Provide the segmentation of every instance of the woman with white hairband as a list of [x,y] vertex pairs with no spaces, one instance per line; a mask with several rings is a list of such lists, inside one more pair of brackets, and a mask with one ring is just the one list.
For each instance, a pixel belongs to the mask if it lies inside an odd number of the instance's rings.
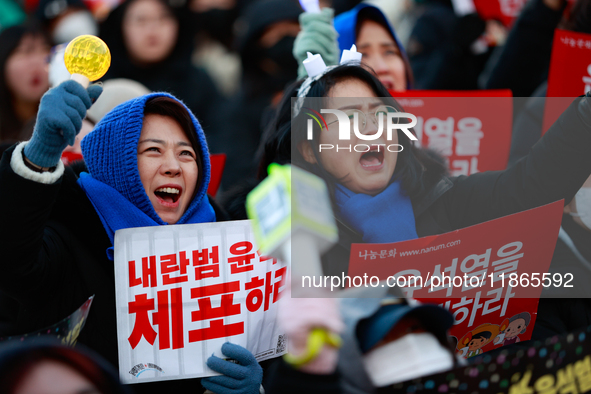
[[[259,179],[266,177],[266,168],[271,162],[292,163],[320,176],[327,182],[332,199],[332,206],[339,230],[339,242],[322,257],[324,275],[340,275],[347,272],[351,243],[389,243],[448,232],[563,199],[569,203],[591,173],[591,156],[587,153],[591,142],[591,97],[578,98],[563,114],[525,158],[505,171],[486,172],[451,178],[442,159],[434,153],[415,146],[402,126],[388,140],[386,132],[380,132],[383,118],[403,110],[376,77],[356,62],[351,62],[334,67],[324,67],[316,57],[320,66],[307,68],[311,76],[298,82],[288,89],[265,136],[259,171]],[[358,130],[346,141],[340,140],[339,118],[325,109],[343,111],[351,121],[350,128]],[[342,372],[339,378],[352,386],[351,392],[366,392],[369,379]],[[373,145],[369,151],[327,148],[340,145]],[[308,324],[308,328],[315,325],[330,330],[335,326],[320,320]],[[385,365],[401,355],[391,354],[392,359],[384,359]],[[389,145],[398,145],[396,152],[384,148]],[[298,322],[298,316],[291,316],[292,321],[295,326]],[[311,114],[318,118],[320,125],[313,121]],[[315,303],[319,309],[326,303]],[[327,312],[317,316],[330,316]],[[377,135],[376,139],[366,140]]]

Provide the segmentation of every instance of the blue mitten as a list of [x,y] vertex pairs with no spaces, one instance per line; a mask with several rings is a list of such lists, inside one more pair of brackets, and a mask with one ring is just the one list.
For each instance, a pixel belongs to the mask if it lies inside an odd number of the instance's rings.
[[40,167],[51,167],[56,166],[66,146],[74,144],[75,138],[81,128],[87,110],[102,92],[102,85],[91,85],[86,89],[76,81],[68,80],[46,92],[42,98],[40,103],[33,135],[29,143],[25,146],[24,153],[28,160]]
[[213,370],[223,374],[222,376],[216,376],[204,378],[201,381],[203,386],[207,389],[217,394],[258,394],[262,380],[263,374],[262,368],[258,363],[254,356],[246,349],[238,345],[227,342],[221,348],[223,354],[237,361],[238,365],[215,356],[211,356],[207,361],[207,365]]
[[323,8],[320,13],[313,13],[305,12],[301,14],[299,18],[301,29],[294,43],[293,54],[299,65],[298,72],[298,80],[308,76],[302,62],[307,58],[307,52],[321,55],[324,61],[327,66],[338,64],[340,52],[337,40],[338,34],[335,29],[333,24],[334,10],[330,8]]

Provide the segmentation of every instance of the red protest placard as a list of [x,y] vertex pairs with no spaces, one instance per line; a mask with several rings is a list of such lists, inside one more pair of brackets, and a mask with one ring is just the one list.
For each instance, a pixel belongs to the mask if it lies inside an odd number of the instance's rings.
[[226,158],[226,154],[210,154],[211,169],[211,173],[210,182],[208,188],[207,193],[213,197],[215,197],[220,186],[225,166]]
[[[563,202],[559,201],[544,206],[444,234],[389,244],[354,244],[351,249],[348,277],[376,276],[390,287],[400,287],[407,296],[431,303],[437,303],[450,310],[456,319],[450,334],[457,340],[459,353],[467,357],[519,340],[523,341],[530,338],[535,321],[538,301],[542,290],[547,285],[567,286],[573,278],[566,274],[560,278],[549,276],[548,271],[557,239],[563,212]],[[521,314],[528,328],[522,333],[524,327],[515,334],[509,324],[508,319]],[[484,341],[471,345],[472,340],[484,337]]]
[[555,31],[549,73],[547,94],[543,122],[543,132],[544,134],[572,102],[574,98],[584,94],[591,89],[591,35],[564,30],[556,29]]
[[414,129],[422,146],[437,151],[447,159],[451,175],[468,175],[479,172],[505,169],[508,161],[511,141],[513,111],[511,90],[505,90],[457,91],[412,90],[403,93],[391,92],[393,97],[401,104],[405,111],[416,116],[418,122]]

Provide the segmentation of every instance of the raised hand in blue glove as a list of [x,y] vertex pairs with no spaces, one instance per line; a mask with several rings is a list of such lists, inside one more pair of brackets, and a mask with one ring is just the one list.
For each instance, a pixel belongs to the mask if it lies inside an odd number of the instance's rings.
[[87,110],[102,92],[102,85],[91,85],[86,89],[76,81],[68,80],[46,92],[42,98],[40,103],[33,135],[31,139],[24,149],[24,153],[28,160],[39,167],[51,167],[56,166],[66,146],[74,144],[75,138],[81,128]]
[[201,381],[202,385],[207,389],[217,394],[258,394],[262,380],[263,374],[263,370],[253,355],[248,350],[241,346],[227,342],[222,347],[222,353],[230,358],[236,360],[238,364],[213,356],[209,357],[207,364],[212,370],[224,374],[221,376],[216,376],[204,378]]

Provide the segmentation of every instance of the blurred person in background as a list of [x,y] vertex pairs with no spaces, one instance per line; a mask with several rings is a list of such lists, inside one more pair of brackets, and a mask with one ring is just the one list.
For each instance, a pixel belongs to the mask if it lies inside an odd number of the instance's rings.
[[115,9],[100,26],[100,36],[110,48],[112,59],[111,67],[103,79],[124,78],[138,81],[152,91],[163,91],[171,93],[183,101],[197,117],[209,138],[209,129],[214,123],[213,113],[218,103],[219,93],[210,76],[203,70],[192,65],[191,58],[193,47],[193,31],[186,18],[188,14],[186,7],[175,7],[165,0],[127,0]]
[[415,78],[415,89],[472,90],[478,89],[478,79],[484,68],[495,44],[493,37],[497,36],[499,25],[496,21],[488,23],[481,19],[478,14],[474,13],[458,16],[455,11],[451,0],[427,0],[420,5],[423,9],[412,30],[407,46],[408,54]]
[[582,33],[591,34],[591,0],[577,0],[568,14],[564,16],[564,10],[567,4],[567,0],[533,0],[525,7],[517,20],[497,61],[491,67],[491,73],[486,82],[486,89],[507,88],[513,90],[515,118],[508,166],[515,164],[518,160],[527,155],[532,146],[538,141],[542,134],[542,127],[548,82],[547,82],[552,51],[554,32],[556,28]]
[[93,15],[82,0],[40,0],[36,10],[35,15],[49,35],[54,45],[62,44],[66,44],[79,35],[98,35],[98,24]]
[[572,288],[568,289],[560,288],[544,288],[538,309],[538,315],[531,339],[544,339],[554,335],[565,334],[591,325],[591,293],[587,287],[591,278],[591,175],[576,194],[572,201],[565,206],[559,236],[549,270],[551,275],[558,272],[566,277],[573,276]]
[[120,384],[115,369],[99,356],[84,348],[77,347],[76,349],[62,345],[60,341],[53,337],[28,338],[23,341],[9,341],[2,344],[0,350],[0,393],[9,394],[126,394],[131,392]]
[[205,35],[209,38],[217,41],[223,45],[228,49],[232,49],[233,39],[234,39],[233,26],[240,13],[240,9],[250,2],[249,1],[229,0],[190,0],[189,4],[189,8],[192,13],[193,22],[198,33]]
[[338,35],[339,50],[350,49],[353,44],[357,45],[357,50],[362,53],[362,62],[372,68],[380,81],[389,91],[404,91],[413,87],[413,75],[407,55],[393,28],[383,13],[379,8],[366,4],[360,4],[351,10],[337,16],[334,20],[334,25]]
[[307,56],[307,51],[316,54],[321,54],[327,65],[338,64],[342,51],[350,49],[354,43],[357,47],[357,51],[362,53],[362,62],[369,66],[388,90],[401,92],[411,88],[413,84],[413,74],[404,48],[387,18],[379,8],[368,4],[359,4],[354,8],[335,17],[333,26],[333,19],[334,11],[330,8],[323,8],[321,13],[303,13],[300,17],[300,22],[302,29],[295,43],[293,53],[299,64],[298,73],[298,78],[305,78],[307,75],[302,63]]
[[[567,15],[563,12],[567,2],[563,0],[534,0],[525,7],[511,32],[507,43],[488,83],[490,87],[507,87],[520,94],[533,94],[530,98],[517,101],[523,108],[517,115],[514,124],[509,162],[509,166],[517,165],[535,146],[542,136],[542,128],[547,88],[547,81],[552,49],[554,31],[557,27],[575,32],[591,34],[591,0],[577,0]],[[543,339],[554,335],[563,334],[591,325],[591,295],[588,290],[588,284],[591,279],[591,177],[589,177],[576,194],[572,201],[566,202],[561,227],[549,270],[550,274],[559,273],[573,275],[573,289],[544,288],[538,309],[538,315],[531,339]]]
[[46,61],[50,51],[49,39],[35,24],[24,24],[10,27],[0,33],[0,142],[12,142],[26,140],[32,135],[34,122],[40,100],[49,87],[47,67]]
[[[484,82],[485,89],[511,89],[514,97],[525,97],[545,95],[545,91],[535,91],[547,80],[551,56],[554,32],[561,21],[567,2],[566,0],[531,0],[525,6],[513,26],[499,56],[491,67],[490,74]],[[569,30],[591,33],[591,25],[584,22],[569,26]],[[577,1],[580,5],[573,8],[571,22],[576,19],[574,15],[580,13],[579,6],[586,2]]]
[[271,115],[272,109],[281,98],[284,88],[297,77],[298,64],[291,54],[295,39],[300,29],[298,21],[298,17],[302,10],[297,2],[281,0],[257,0],[250,5],[236,23],[237,29],[237,47],[242,63],[242,80],[238,93],[225,104],[216,110],[216,132],[208,137],[212,153],[227,153],[227,160],[222,182],[222,190],[228,190],[254,174],[256,170],[256,164],[254,158],[264,126]]
[[246,0],[239,1],[235,0],[189,0],[189,7],[191,14],[192,23],[196,31],[195,50],[193,56],[193,63],[204,68],[214,80],[218,88],[224,96],[228,97],[235,93],[239,85],[240,79],[240,58],[232,46],[234,40],[233,25],[240,13],[240,9],[250,1]]
[[[282,393],[331,393],[335,394],[374,393],[392,393],[392,384],[445,371],[459,365],[461,360],[455,357],[453,348],[448,341],[447,334],[453,323],[453,317],[446,309],[434,304],[422,304],[414,300],[407,300],[401,296],[395,297],[387,294],[388,289],[372,289],[355,289],[348,294],[344,291],[341,299],[328,298],[320,289],[308,289],[306,296],[319,298],[288,297],[278,315],[278,322],[290,338],[288,353],[270,368],[269,381],[266,390],[269,394]],[[319,349],[311,354],[310,344],[313,334],[318,340],[319,330],[324,336]],[[341,341],[334,337],[340,335]]]

